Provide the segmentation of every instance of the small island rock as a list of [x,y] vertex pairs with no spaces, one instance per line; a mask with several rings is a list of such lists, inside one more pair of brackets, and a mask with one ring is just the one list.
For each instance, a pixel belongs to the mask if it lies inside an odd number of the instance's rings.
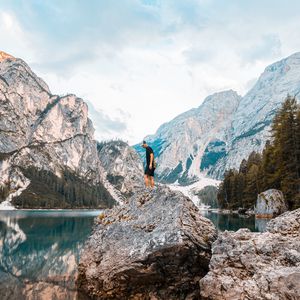
[[279,215],[283,213],[288,210],[287,204],[284,198],[283,193],[279,190],[274,189],[270,189],[268,190],[263,192],[259,194],[257,198],[257,202],[255,208],[255,216],[258,218],[272,218]]

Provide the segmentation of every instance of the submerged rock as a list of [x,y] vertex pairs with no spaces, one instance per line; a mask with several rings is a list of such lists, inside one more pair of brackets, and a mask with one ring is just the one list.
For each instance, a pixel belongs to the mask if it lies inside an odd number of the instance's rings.
[[289,299],[300,299],[300,209],[286,213],[270,221],[267,227],[267,231],[263,233],[255,233],[251,232],[247,229],[241,229],[236,232],[230,232],[226,231],[218,236],[212,247],[212,258],[209,266],[210,270],[208,274],[200,280],[200,287],[202,299],[220,300],[249,299],[257,300],[262,299],[270,299],[274,300]]
[[156,190],[150,191],[142,190],[134,195],[126,205],[115,207],[110,210],[106,210],[99,217],[94,229],[93,233],[87,242],[80,261],[77,285],[79,290],[96,299],[199,299],[199,280],[208,272],[208,266],[211,256],[211,244],[216,238],[216,229],[211,221],[201,216],[197,208],[192,201],[181,193],[172,191],[168,187],[160,186]]
[[283,193],[279,190],[274,189],[270,189],[264,192],[263,192],[258,195],[257,201],[255,209],[255,216],[259,218],[272,218],[279,215],[283,213],[288,210],[287,204],[284,198]]

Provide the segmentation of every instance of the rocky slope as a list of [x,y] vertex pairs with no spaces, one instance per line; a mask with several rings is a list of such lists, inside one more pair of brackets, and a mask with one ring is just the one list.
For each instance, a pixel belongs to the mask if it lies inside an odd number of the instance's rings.
[[88,106],[83,100],[73,95],[58,96],[51,93],[46,83],[34,74],[27,64],[22,60],[0,52],[0,173],[0,202],[4,199],[0,206],[8,205],[11,201],[19,206],[32,207],[85,207],[111,206],[116,202],[122,202],[122,196],[114,186],[107,180],[103,161],[99,160],[96,141],[94,139],[94,129],[91,121],[88,117]]
[[191,200],[181,193],[172,191],[163,185],[151,192],[139,191],[130,199],[128,204],[104,211],[97,222],[81,256],[79,267],[79,275],[77,284],[80,291],[96,299],[199,299],[199,287],[198,280],[206,274],[211,254],[210,250],[211,244],[216,239],[216,230],[212,222],[201,216],[198,210]]
[[214,94],[206,98],[200,107],[186,112],[161,126],[154,135],[145,138],[154,149],[158,159],[158,166],[157,173],[162,181],[171,183],[177,180],[181,183],[190,183],[205,174],[213,178],[221,179],[225,170],[233,167],[238,168],[243,158],[247,158],[252,151],[262,151],[266,141],[270,137],[269,128],[275,113],[288,94],[295,95],[300,92],[300,53],[296,53],[267,67],[251,90],[242,98],[233,91],[227,91]]
[[[177,180],[183,184],[195,181],[200,177],[200,171],[208,168],[215,164],[217,160],[226,154],[226,146],[230,139],[232,117],[238,106],[241,98],[236,92],[231,90],[214,94],[206,98],[201,106],[186,112],[180,115],[168,123],[163,124],[157,131],[155,135],[146,137],[148,144],[154,148],[155,155],[158,157],[158,165],[157,172],[161,181],[171,183]],[[136,146],[136,150],[140,152],[140,147]]]
[[106,142],[98,143],[97,147],[99,160],[104,170],[107,179],[111,185],[113,185],[116,190],[120,192],[121,196],[127,198],[133,195],[133,193],[144,185],[143,178],[143,165],[140,157],[135,150],[126,143],[122,141],[112,141]]
[[298,210],[287,212],[269,222],[266,233],[255,233],[251,232],[247,229],[241,229],[236,232],[227,232],[221,233],[213,244],[212,249],[212,258],[209,266],[210,270],[208,274],[200,281],[200,287],[202,299],[220,300],[249,299],[257,300],[270,299],[300,299],[300,208]]

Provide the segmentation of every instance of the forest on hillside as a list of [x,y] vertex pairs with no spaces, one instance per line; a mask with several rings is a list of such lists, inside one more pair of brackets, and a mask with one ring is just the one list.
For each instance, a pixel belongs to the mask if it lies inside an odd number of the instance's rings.
[[271,128],[271,140],[267,141],[262,154],[254,152],[251,153],[248,158],[243,160],[240,165],[239,170],[233,169],[227,170],[224,175],[224,179],[220,185],[217,196],[218,200],[218,204],[220,208],[234,209],[241,208],[254,208],[258,194],[268,189],[274,188],[282,191],[290,209],[295,209],[300,207],[300,108],[295,97],[288,96],[275,116]]
[[[61,178],[51,172],[46,170],[42,170],[32,166],[22,170],[23,174],[30,179],[30,183],[27,189],[18,196],[14,198],[12,202],[16,207],[27,208],[104,208],[111,207],[117,203],[115,201],[100,181],[97,185],[93,185],[77,175],[72,170],[65,169],[61,171]],[[4,189],[0,195],[5,193]]]

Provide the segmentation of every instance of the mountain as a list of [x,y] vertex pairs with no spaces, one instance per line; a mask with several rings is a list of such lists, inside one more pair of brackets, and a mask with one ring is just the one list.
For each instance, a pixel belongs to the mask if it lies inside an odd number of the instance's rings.
[[[197,180],[200,176],[201,171],[215,164],[222,156],[226,155],[225,148],[230,139],[232,118],[239,104],[241,97],[235,92],[230,90],[211,95],[206,98],[201,106],[190,110],[178,116],[169,122],[160,126],[155,135],[145,137],[147,143],[154,148],[154,152],[157,157],[158,166],[157,170],[160,181],[171,183],[177,181],[182,184],[190,183]],[[136,146],[136,150],[140,152],[139,147]]]
[[0,206],[6,206],[12,203],[18,207],[110,207],[117,202],[121,202],[125,199],[107,179],[105,170],[97,149],[97,143],[94,139],[94,130],[92,122],[88,117],[88,106],[83,100],[72,94],[61,96],[52,94],[45,82],[34,74],[27,64],[22,60],[0,52],[0,187],[0,201],[4,199]]
[[131,197],[135,191],[139,188],[144,185],[143,180],[143,171],[142,162],[140,157],[135,150],[126,143],[122,141],[118,140],[119,141],[102,142],[98,142],[97,146],[98,154],[99,159],[106,175],[106,178],[110,184],[114,186],[114,188],[122,195],[119,197],[127,198]]
[[[145,138],[149,145],[153,147],[157,158],[158,165],[157,172],[160,182],[187,184],[192,183],[205,175],[217,179],[222,179],[225,170],[231,168],[238,168],[241,161],[253,151],[261,152],[265,144],[266,140],[270,138],[269,129],[275,113],[288,94],[295,95],[300,92],[300,52],[288,57],[267,67],[254,85],[243,98],[232,90],[216,93],[207,97],[200,106],[181,114],[172,120],[160,126],[154,135],[150,135]],[[137,144],[136,149],[143,156],[143,152]]]
[[247,158],[253,150],[259,152],[263,150],[266,140],[271,139],[270,130],[270,126],[277,110],[278,110],[288,94],[291,95],[298,95],[300,91],[300,51],[282,60],[269,65],[260,76],[256,83],[242,99],[234,116],[232,126],[233,137],[227,149],[227,155],[217,163],[211,175],[221,177],[226,169],[233,168],[238,168],[243,158]]

